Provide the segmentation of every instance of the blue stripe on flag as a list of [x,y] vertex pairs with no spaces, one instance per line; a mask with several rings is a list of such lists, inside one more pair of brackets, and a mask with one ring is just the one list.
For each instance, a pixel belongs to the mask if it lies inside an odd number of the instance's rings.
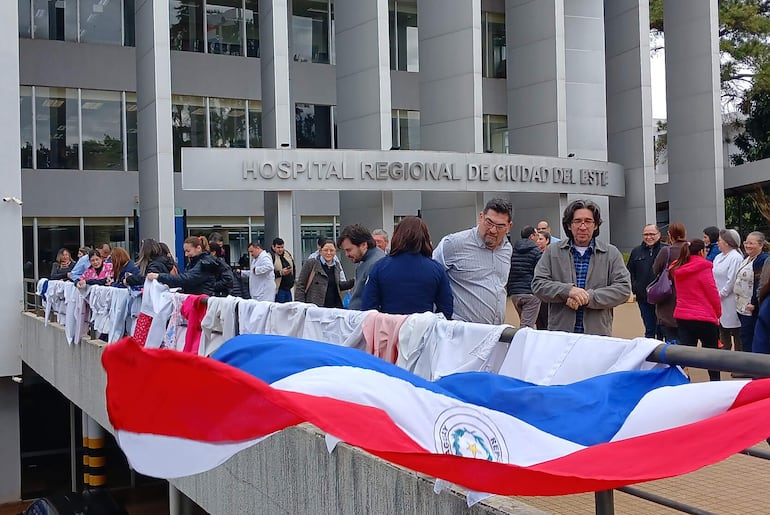
[[609,441],[616,433],[628,415],[646,393],[660,387],[688,383],[687,378],[674,367],[645,371],[618,372],[599,376],[565,386],[540,386],[512,378],[483,372],[466,372],[445,377],[436,382],[430,382],[360,350],[324,343],[289,337],[272,335],[240,335],[228,341],[214,353],[213,358],[242,370],[268,383],[314,368],[327,367],[355,367],[370,370],[403,380],[415,386],[465,402],[498,411],[520,419],[542,430],[585,446]]
[[565,439],[587,446],[609,441],[618,431],[629,414],[645,394],[657,388],[688,383],[687,378],[675,367],[644,371],[633,371],[610,373],[567,385],[539,386],[503,376],[481,372],[469,372],[448,376],[437,381],[438,385],[469,403],[485,406],[490,409],[507,413],[545,431]]

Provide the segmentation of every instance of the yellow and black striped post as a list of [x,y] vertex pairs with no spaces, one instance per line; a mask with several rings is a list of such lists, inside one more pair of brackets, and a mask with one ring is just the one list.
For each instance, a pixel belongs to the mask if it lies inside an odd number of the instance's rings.
[[105,436],[105,431],[96,421],[89,417],[88,424],[88,445],[87,447],[89,458],[88,468],[89,472],[89,480],[88,484],[90,488],[98,488],[105,487],[107,482],[106,473]]

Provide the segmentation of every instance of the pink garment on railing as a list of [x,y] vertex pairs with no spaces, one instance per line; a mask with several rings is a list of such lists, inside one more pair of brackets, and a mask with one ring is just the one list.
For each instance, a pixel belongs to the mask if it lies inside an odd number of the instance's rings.
[[399,331],[409,315],[397,315],[374,312],[366,317],[362,324],[363,334],[366,341],[366,351],[373,355],[391,363],[396,363],[398,356],[398,343]]
[[104,279],[109,276],[112,276],[113,268],[111,262],[104,262],[101,271],[98,275],[93,267],[88,267],[81,277],[81,279],[85,281],[93,279]]
[[187,352],[195,354],[199,353],[200,342],[202,334],[202,328],[201,323],[206,313],[206,305],[201,300],[209,297],[206,295],[190,295],[183,303],[181,309],[181,313],[188,321],[183,352]]

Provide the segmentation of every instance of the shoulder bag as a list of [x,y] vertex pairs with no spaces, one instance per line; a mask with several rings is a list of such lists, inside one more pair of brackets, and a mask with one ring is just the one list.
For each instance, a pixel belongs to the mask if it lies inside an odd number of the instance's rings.
[[673,286],[669,274],[670,246],[666,247],[667,253],[666,263],[662,270],[650,284],[646,287],[647,297],[647,301],[652,304],[656,304],[664,302],[671,298],[673,295]]

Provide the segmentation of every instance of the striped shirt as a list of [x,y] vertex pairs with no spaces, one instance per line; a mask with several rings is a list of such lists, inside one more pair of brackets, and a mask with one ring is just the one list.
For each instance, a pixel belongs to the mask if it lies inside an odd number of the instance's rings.
[[[590,260],[593,254],[593,239],[590,245],[581,256],[573,242],[570,246],[573,258],[573,263],[575,268],[576,286],[579,288],[585,289]],[[576,310],[576,314],[574,330],[575,333],[584,333],[584,327],[583,323],[584,317],[584,307],[582,306]]]
[[478,226],[467,230],[447,235],[440,241],[433,254],[433,259],[439,262],[447,270],[453,294],[454,308],[453,318],[461,321],[498,325],[504,323],[506,306],[506,285],[510,269],[512,246],[505,238],[498,248],[491,250],[486,247],[479,234]]

